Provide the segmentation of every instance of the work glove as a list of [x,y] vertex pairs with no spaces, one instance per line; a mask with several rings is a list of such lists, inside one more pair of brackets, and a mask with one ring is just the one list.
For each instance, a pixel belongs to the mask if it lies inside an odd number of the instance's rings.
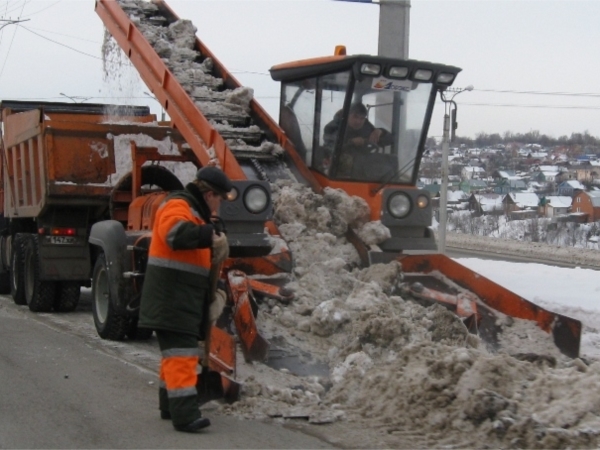
[[212,241],[212,257],[211,264],[219,264],[223,262],[228,258],[229,252],[229,248],[227,238],[224,232],[219,234],[214,233]]
[[218,319],[222,312],[225,306],[227,298],[226,292],[221,289],[217,289],[215,292],[209,307],[209,319],[210,323],[214,323]]

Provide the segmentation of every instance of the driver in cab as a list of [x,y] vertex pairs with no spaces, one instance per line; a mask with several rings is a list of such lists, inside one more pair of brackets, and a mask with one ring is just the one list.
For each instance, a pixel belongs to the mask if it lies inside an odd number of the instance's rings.
[[[348,121],[344,138],[344,147],[351,151],[354,150],[366,149],[370,144],[374,146],[383,146],[390,145],[392,140],[390,133],[381,128],[376,128],[372,123],[367,120],[367,109],[363,103],[355,103],[350,106]],[[326,143],[335,141],[342,119],[341,114],[337,113],[331,122],[326,125],[324,129],[324,139]]]
[[[339,160],[337,172],[338,176],[358,178],[364,178],[365,174],[364,159],[370,154],[372,150],[378,147],[384,147],[392,144],[393,138],[391,134],[386,130],[381,128],[377,128],[367,119],[368,111],[364,104],[358,102],[352,104],[349,110],[348,122],[346,128],[342,148],[342,152]],[[324,127],[324,144],[333,148],[343,119],[341,111],[335,115],[333,120]]]

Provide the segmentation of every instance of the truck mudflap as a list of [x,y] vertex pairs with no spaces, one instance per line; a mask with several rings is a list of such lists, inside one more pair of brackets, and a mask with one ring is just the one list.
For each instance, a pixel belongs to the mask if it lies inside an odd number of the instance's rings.
[[[477,312],[478,328],[481,332],[481,339],[493,342],[495,338],[493,311],[498,312],[514,318],[535,321],[540,328],[553,336],[554,343],[560,351],[568,357],[575,358],[579,356],[582,326],[581,322],[563,315],[551,312],[531,302],[471,270],[442,254],[429,254],[427,255],[402,255],[397,258],[402,265],[406,282],[419,283],[430,289],[444,291],[438,278],[431,276],[437,272],[459,286],[476,295],[482,303],[477,306]],[[446,300],[446,306],[452,303],[450,295]]]

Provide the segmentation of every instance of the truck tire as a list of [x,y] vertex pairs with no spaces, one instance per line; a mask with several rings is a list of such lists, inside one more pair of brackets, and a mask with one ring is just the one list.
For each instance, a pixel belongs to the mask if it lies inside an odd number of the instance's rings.
[[25,298],[30,310],[34,312],[47,312],[51,311],[54,303],[56,288],[56,282],[41,280],[40,277],[41,272],[40,267],[39,247],[38,236],[31,234],[26,234],[24,237],[24,288]]
[[0,273],[0,294],[9,294],[11,291],[11,289],[10,272],[4,272]]
[[97,258],[93,273],[92,282],[92,307],[94,323],[99,336],[104,339],[115,340],[123,340],[128,329],[130,319],[124,315],[117,314],[114,308],[111,296],[109,285],[108,269],[104,253],[100,253]]
[[27,304],[25,297],[24,280],[24,259],[23,234],[17,233],[12,240],[12,249],[10,257],[10,292],[15,304],[19,305],[23,305]]
[[76,309],[80,298],[80,283],[71,281],[63,281],[58,283],[53,306],[54,310],[58,312],[71,312]]
[[0,294],[10,294],[11,290],[10,271],[10,259],[6,258],[8,246],[8,242],[9,236],[4,235],[0,237]]

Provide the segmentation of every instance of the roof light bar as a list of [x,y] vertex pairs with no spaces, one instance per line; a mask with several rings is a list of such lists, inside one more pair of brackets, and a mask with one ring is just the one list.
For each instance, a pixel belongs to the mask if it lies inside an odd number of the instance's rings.
[[428,69],[419,69],[414,72],[413,78],[418,81],[429,81],[431,80],[433,75],[433,71]]
[[409,70],[408,67],[390,67],[388,75],[393,78],[406,78],[408,74]]
[[362,74],[376,76],[380,74],[381,70],[381,66],[379,64],[367,63],[362,63],[360,71]]
[[436,82],[442,84],[451,84],[453,81],[456,75],[455,74],[447,73],[440,73],[437,77]]

